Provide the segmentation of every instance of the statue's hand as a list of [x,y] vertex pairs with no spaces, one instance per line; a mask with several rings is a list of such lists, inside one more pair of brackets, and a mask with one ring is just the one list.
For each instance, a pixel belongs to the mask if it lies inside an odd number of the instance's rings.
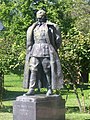
[[27,49],[27,53],[31,52],[32,46],[29,46]]

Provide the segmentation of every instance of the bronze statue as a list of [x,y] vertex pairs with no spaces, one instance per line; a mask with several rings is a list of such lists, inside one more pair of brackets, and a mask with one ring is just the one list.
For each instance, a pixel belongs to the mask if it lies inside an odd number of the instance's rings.
[[37,19],[37,22],[33,23],[33,25],[28,28],[27,33],[27,49],[25,65],[24,76],[24,88],[29,88],[29,91],[24,95],[34,95],[35,93],[35,89],[36,87],[40,88],[43,87],[47,87],[47,91],[46,95],[48,96],[53,94],[52,90],[55,89],[59,89],[63,87],[63,76],[60,63],[58,54],[57,49],[60,47],[61,43],[61,35],[58,26],[54,23],[48,21],[46,16],[46,12],[43,10],[39,10],[36,15]]

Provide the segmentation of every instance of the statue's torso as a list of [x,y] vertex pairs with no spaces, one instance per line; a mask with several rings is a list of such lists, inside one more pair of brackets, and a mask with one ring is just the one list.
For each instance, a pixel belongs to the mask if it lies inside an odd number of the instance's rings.
[[45,23],[41,25],[37,25],[33,31],[34,44],[32,50],[32,56],[37,57],[49,57],[49,43],[47,42],[48,32],[48,28],[46,23]]

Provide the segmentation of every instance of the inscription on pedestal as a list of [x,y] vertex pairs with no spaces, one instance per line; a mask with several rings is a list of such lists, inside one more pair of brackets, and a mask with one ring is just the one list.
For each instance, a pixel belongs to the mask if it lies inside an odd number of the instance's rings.
[[[33,115],[33,112],[35,114],[35,103],[31,102],[33,103],[29,102],[17,101],[14,103],[14,109],[13,107],[14,112],[13,117],[14,115],[14,120],[31,120],[35,120],[35,115]],[[24,119],[22,119],[22,118],[23,118]]]
[[14,102],[13,109],[13,120],[65,120],[65,103],[63,99],[62,99],[58,96],[53,96],[47,97],[43,95],[44,96],[39,95],[41,96],[37,95],[38,96],[34,95],[36,96],[21,96],[17,97],[16,101]]

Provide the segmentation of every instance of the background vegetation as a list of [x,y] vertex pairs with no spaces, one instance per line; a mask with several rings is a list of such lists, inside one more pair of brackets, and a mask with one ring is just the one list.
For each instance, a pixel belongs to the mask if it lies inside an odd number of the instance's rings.
[[62,46],[59,51],[61,61],[65,77],[65,78],[69,79],[68,78],[72,79],[71,76],[72,73],[73,79],[76,79],[78,72],[83,73],[88,73],[90,70],[90,44],[89,40],[90,36],[90,1],[86,0],[35,0],[1,0],[0,5],[0,19],[2,22],[5,28],[5,30],[0,32],[0,71],[4,71],[4,73],[12,72],[20,74],[23,73],[23,69],[25,57],[26,43],[26,33],[27,29],[32,23],[36,21],[35,15],[37,10],[41,9],[42,8],[46,10],[47,11],[47,15],[49,20],[56,23],[60,27],[62,36]]
[[[14,99],[17,95],[19,95],[23,93],[23,89],[18,87],[21,86],[21,82],[16,80],[20,80],[19,76],[23,74],[25,58],[26,50],[26,33],[27,29],[32,23],[36,21],[36,17],[35,17],[37,10],[41,9],[42,8],[46,10],[47,12],[48,20],[49,20],[57,24],[60,28],[62,36],[62,45],[60,49],[58,51],[59,53],[62,66],[64,75],[65,88],[69,91],[70,91],[72,87],[76,97],[73,99],[73,95],[70,94],[72,99],[70,100],[69,98],[70,103],[66,102],[66,108],[68,105],[70,106],[72,100],[73,102],[75,98],[78,100],[79,108],[81,110],[82,105],[79,98],[79,94],[78,88],[81,92],[81,96],[80,98],[83,97],[87,102],[89,98],[89,94],[86,89],[84,92],[83,83],[83,82],[87,82],[89,81],[85,79],[85,75],[87,76],[90,71],[90,19],[90,0],[0,0],[0,20],[3,24],[4,25],[4,29],[0,32],[0,79],[3,75],[1,74],[5,74],[13,73],[19,75],[13,82],[13,78],[8,78],[8,74],[5,78],[5,89],[6,89],[4,98],[5,108],[3,109],[4,113],[6,109],[6,114],[7,116],[12,118],[12,115],[7,113],[8,112],[12,113],[12,100],[10,99]],[[86,104],[84,106],[84,110],[86,107],[88,112],[89,112],[89,108],[90,106],[88,102],[88,108]],[[87,120],[88,119],[88,115],[86,113],[85,116],[81,118],[83,120],[86,115]],[[88,97],[84,98],[84,93]],[[68,113],[73,113],[69,111],[71,109],[69,109],[67,113]],[[70,115],[68,114],[67,119]],[[77,112],[77,110],[73,112]],[[76,114],[76,118],[78,119]],[[11,119],[7,118],[7,120]],[[78,108],[73,107],[76,109]],[[7,101],[5,100],[8,99]]]

